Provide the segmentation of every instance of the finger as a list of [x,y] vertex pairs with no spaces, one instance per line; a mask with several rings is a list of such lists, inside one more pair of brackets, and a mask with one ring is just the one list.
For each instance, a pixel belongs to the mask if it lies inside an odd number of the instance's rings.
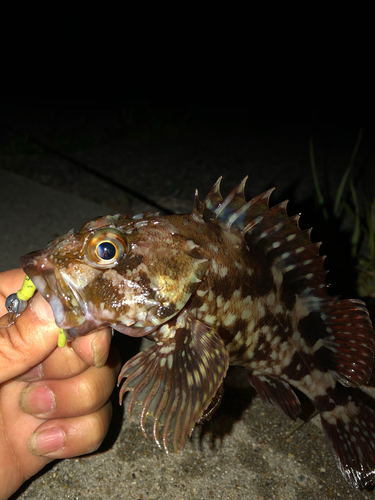
[[1,368],[0,377],[0,384],[4,381],[18,376],[42,361],[54,350],[57,344],[58,330],[51,316],[51,309],[45,300],[38,294],[32,301],[33,307],[28,307],[17,319],[15,324],[5,328],[0,328],[0,364]]
[[112,335],[112,329],[104,329],[82,337],[79,337],[72,342],[68,342],[65,347],[61,348],[57,347],[48,357],[39,364],[17,377],[17,380],[27,381],[31,381],[53,379],[65,379],[76,375],[87,369],[89,365],[94,365],[99,369],[106,361],[110,350]]
[[71,344],[73,349],[84,362],[90,365],[94,365],[98,368],[104,365],[108,357],[112,336],[112,328],[106,328],[82,337],[77,337]]
[[108,363],[100,369],[92,366],[82,373],[72,378],[64,380],[51,380],[44,382],[33,383],[28,387],[22,391],[19,402],[22,411],[40,419],[63,418],[89,414],[103,406],[110,396],[116,383],[116,379],[120,369],[120,358],[117,351],[113,349]]
[[10,294],[15,293],[21,288],[25,277],[25,272],[21,269],[13,269],[1,273],[0,288],[0,316],[7,313],[5,306],[5,300]]
[[35,455],[39,456],[41,455],[56,459],[73,457],[93,452],[99,447],[107,432],[112,414],[112,407],[110,402],[107,402],[101,409],[89,415],[72,418],[60,419],[44,422],[30,437],[28,441],[28,450]]
[[56,347],[54,351],[43,361],[29,370],[17,377],[17,380],[30,382],[39,380],[66,379],[75,376],[84,371],[89,367],[76,353],[72,348],[71,343],[68,343],[64,348]]

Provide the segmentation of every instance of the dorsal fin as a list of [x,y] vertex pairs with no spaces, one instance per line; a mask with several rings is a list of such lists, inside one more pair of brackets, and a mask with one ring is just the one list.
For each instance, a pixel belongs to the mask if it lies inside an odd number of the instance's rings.
[[244,190],[247,179],[247,175],[240,183],[239,185],[235,187],[227,197],[216,207],[214,211],[216,216],[219,223],[223,222],[226,225],[228,225],[228,221],[230,217],[246,204],[246,199],[244,194]]
[[254,225],[258,223],[262,220],[264,214],[269,208],[269,199],[271,195],[275,188],[272,188],[264,192],[251,199],[250,201],[246,203],[234,213],[230,217],[228,220],[227,226],[242,231],[250,224]]
[[219,177],[219,178],[214,185],[209,193],[206,197],[204,201],[205,207],[209,210],[213,212],[215,212],[218,207],[220,206],[223,201],[220,190],[220,186],[222,178],[223,177]]
[[[217,181],[202,203],[199,199],[196,190],[194,204],[193,213],[202,217],[206,220],[214,220],[221,226],[242,232],[245,239],[257,244],[265,246],[264,251],[274,258],[282,255],[278,248],[283,245],[283,253],[292,252],[303,247],[310,247],[308,254],[311,259],[311,252],[318,250],[319,246],[311,247],[310,231],[301,231],[298,225],[299,215],[290,218],[286,211],[288,200],[284,201],[269,209],[269,199],[275,188],[270,189],[247,201],[244,194],[245,185],[248,177],[246,176],[230,193],[224,200],[220,191],[221,176]],[[308,259],[303,255],[303,260]]]
[[269,197],[275,188],[272,188],[257,196],[247,202],[244,193],[245,186],[248,176],[246,176],[231,192],[224,200],[220,191],[221,176],[216,182],[202,203],[199,199],[197,190],[195,196],[193,210],[193,214],[202,217],[206,220],[214,220],[222,226],[235,229],[242,230],[252,221],[269,208]]

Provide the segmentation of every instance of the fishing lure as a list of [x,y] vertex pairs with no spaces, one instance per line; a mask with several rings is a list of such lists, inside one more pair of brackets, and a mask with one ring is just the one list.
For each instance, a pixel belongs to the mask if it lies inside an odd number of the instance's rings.
[[[36,288],[34,284],[26,274],[23,284],[19,291],[8,296],[5,303],[5,306],[8,311],[8,324],[9,326],[15,323],[17,317],[19,317],[22,312],[26,310],[28,301],[35,294]],[[66,340],[67,338],[64,330],[60,328],[58,338],[58,346],[63,348],[66,344]]]

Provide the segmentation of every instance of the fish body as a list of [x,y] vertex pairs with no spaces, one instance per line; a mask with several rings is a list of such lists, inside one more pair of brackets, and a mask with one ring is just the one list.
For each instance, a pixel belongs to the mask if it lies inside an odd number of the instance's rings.
[[71,339],[108,325],[125,334],[138,337],[145,336],[155,343],[127,362],[121,370],[119,380],[126,378],[119,394],[132,391],[128,412],[139,406],[143,432],[146,416],[154,418],[153,433],[157,443],[177,451],[198,422],[210,417],[220,401],[223,391],[223,381],[230,364],[245,367],[250,383],[264,399],[292,418],[297,418],[302,408],[293,387],[307,395],[319,411],[329,447],[344,477],[354,487],[363,488],[375,485],[375,412],[355,397],[355,388],[366,383],[371,375],[374,355],[374,332],[364,303],[358,300],[343,300],[328,295],[322,256],[319,255],[319,244],[310,242],[310,230],[300,231],[297,217],[288,217],[285,201],[269,209],[271,189],[247,202],[244,195],[245,178],[224,200],[220,193],[220,178],[202,203],[196,194],[192,214],[161,216],[157,214],[141,214],[133,217],[116,215],[98,218],[85,224],[77,234],[72,231],[52,242],[44,250],[21,257],[21,266],[53,308],[57,326],[65,329]]

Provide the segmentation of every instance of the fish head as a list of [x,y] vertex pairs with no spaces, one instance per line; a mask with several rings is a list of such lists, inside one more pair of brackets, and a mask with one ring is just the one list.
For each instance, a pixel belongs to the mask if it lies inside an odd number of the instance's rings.
[[121,332],[131,336],[146,336],[181,311],[201,281],[208,267],[208,261],[194,242],[180,235],[178,227],[173,224],[169,216],[159,216],[155,214],[142,214],[133,217],[116,215],[97,218],[83,225],[79,232],[70,231],[47,245],[45,249],[27,254],[20,259],[21,266],[53,310],[56,324],[67,332],[69,339],[86,334],[106,326],[110,326]]

